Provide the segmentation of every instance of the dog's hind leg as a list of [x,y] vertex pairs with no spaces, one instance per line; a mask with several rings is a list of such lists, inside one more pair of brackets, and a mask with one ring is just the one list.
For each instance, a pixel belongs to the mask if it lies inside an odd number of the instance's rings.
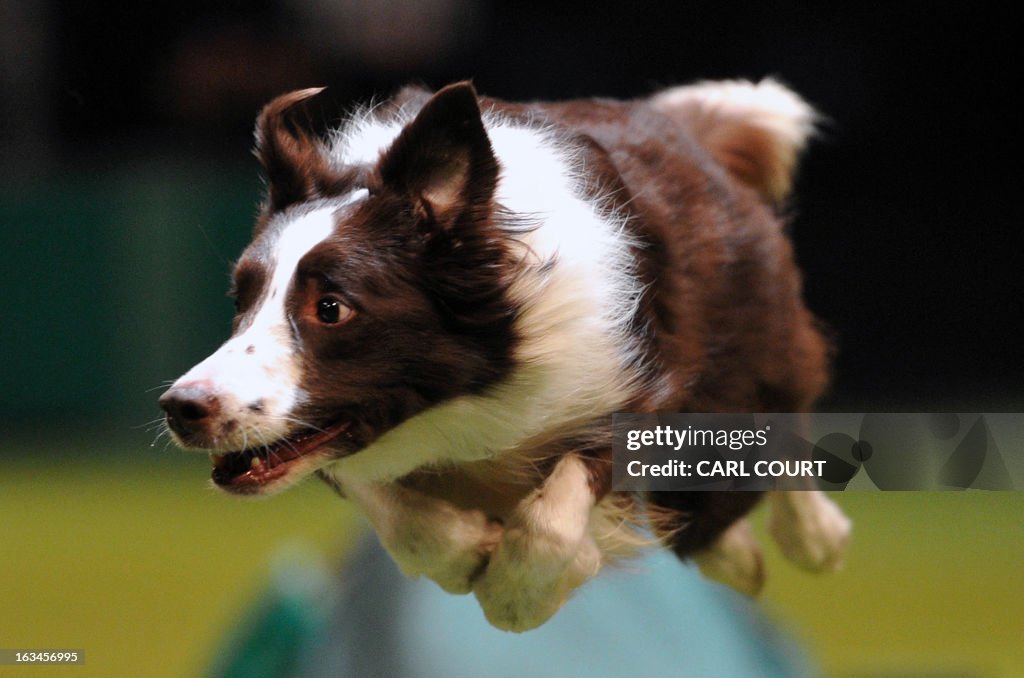
[[694,560],[703,574],[709,578],[751,596],[757,595],[765,584],[765,569],[760,546],[747,519],[740,519],[734,523],[707,549],[696,554]]
[[656,491],[648,493],[649,513],[654,530],[681,560],[693,559],[704,575],[749,595],[757,594],[763,586],[765,574],[760,547],[744,517],[759,501],[763,493],[755,491],[723,491],[677,492]]
[[841,569],[852,530],[852,524],[837,505],[821,492],[816,490],[776,491],[768,493],[771,510],[769,522],[769,532],[789,560],[809,571],[833,571]]

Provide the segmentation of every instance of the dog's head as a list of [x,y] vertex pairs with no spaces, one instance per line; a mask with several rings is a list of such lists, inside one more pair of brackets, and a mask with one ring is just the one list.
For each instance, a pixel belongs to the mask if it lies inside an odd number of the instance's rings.
[[328,147],[293,127],[287,112],[319,90],[298,91],[278,98],[265,108],[257,121],[257,151],[268,181],[267,199],[256,225],[254,238],[235,266],[232,287],[237,309],[231,338],[210,356],[187,372],[159,399],[177,443],[213,452],[213,482],[231,492],[256,495],[280,489],[338,458],[357,453],[383,433],[434,404],[456,396],[481,392],[511,370],[515,310],[508,297],[509,254],[497,224],[493,201],[498,169],[473,88],[464,82],[438,91],[372,162],[356,165],[340,163]]

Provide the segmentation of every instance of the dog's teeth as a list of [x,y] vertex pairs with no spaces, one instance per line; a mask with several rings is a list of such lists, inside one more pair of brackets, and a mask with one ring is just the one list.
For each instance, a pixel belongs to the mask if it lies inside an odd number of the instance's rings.
[[257,469],[263,466],[263,461],[259,457],[252,457],[250,464],[251,469]]

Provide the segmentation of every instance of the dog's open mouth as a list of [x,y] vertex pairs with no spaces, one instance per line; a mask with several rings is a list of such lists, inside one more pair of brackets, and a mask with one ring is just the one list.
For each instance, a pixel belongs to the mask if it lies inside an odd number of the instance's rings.
[[346,432],[350,422],[340,422],[323,429],[305,429],[269,445],[211,455],[213,466],[211,477],[216,485],[228,491],[244,494],[257,493],[265,486],[287,475],[295,465],[312,456],[327,443]]

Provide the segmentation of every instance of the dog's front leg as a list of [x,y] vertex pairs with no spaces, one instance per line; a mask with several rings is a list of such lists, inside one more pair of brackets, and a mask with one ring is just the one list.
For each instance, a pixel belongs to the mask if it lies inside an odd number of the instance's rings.
[[522,500],[507,523],[503,537],[481,577],[477,580],[474,590],[487,619],[498,628],[520,632],[539,626],[552,616],[567,599],[570,593],[598,571],[601,565],[601,554],[590,533],[590,516],[596,502],[594,476],[588,466],[598,462],[572,454],[561,458],[543,484]]
[[472,590],[473,582],[486,565],[489,556],[501,538],[502,528],[500,523],[491,519],[482,511],[459,508],[441,499],[428,496],[397,483],[342,482],[343,493],[358,505],[371,522],[382,544],[405,575],[410,577],[427,576],[449,593],[464,594]]

